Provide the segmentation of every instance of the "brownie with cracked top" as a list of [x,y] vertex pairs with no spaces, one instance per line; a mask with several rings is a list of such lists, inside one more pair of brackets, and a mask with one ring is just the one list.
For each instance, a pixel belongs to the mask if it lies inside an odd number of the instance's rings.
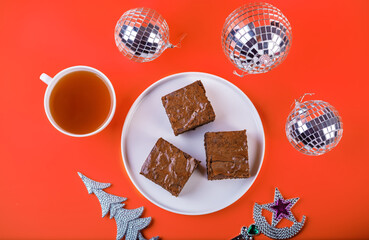
[[176,136],[187,131],[191,130],[215,120],[215,114],[212,106],[206,95],[205,89],[201,81],[199,80],[193,83],[175,91],[166,95],[162,97],[162,103],[164,107],[174,133]]
[[205,133],[205,139],[206,161],[207,172],[208,180],[230,179],[239,178],[248,178],[250,175],[249,171],[248,150],[246,130],[241,131],[211,132]]
[[141,169],[140,174],[141,174],[150,180],[159,185],[168,191],[173,195],[177,197],[180,193],[186,183],[200,162],[162,138],[159,138],[144,163]]

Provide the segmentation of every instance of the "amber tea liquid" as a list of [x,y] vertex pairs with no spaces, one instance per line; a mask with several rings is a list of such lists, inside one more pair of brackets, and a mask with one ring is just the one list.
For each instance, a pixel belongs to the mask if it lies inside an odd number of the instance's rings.
[[75,134],[85,134],[90,133],[98,129],[107,119],[111,109],[112,102],[111,95],[107,86],[102,78],[96,74],[88,71],[77,71],[64,75],[54,87],[51,93],[49,102],[51,115],[57,124],[66,131]]

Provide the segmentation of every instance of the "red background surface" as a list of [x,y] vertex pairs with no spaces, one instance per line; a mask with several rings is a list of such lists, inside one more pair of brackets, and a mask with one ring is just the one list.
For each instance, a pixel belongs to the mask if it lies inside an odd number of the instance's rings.
[[[283,11],[293,26],[293,44],[288,57],[280,66],[268,73],[240,78],[232,74],[234,68],[224,55],[220,41],[222,27],[227,16],[246,1],[131,1],[0,1],[0,107],[0,160],[0,239],[114,239],[116,234],[115,222],[106,217],[102,219],[100,206],[96,197],[88,194],[76,171],[80,171],[95,180],[113,183],[107,192],[128,198],[126,208],[130,209],[145,206],[144,217],[153,216],[152,224],[142,233],[147,237],[159,235],[164,239],[229,239],[238,234],[241,226],[252,223],[253,202],[264,203],[272,202],[275,186],[280,189],[285,198],[300,197],[299,201],[292,209],[298,221],[306,214],[308,222],[296,239],[308,239],[369,238],[368,221],[369,212],[368,159],[366,151],[368,143],[368,77],[369,1],[268,1]],[[128,110],[140,93],[157,80],[172,74],[187,71],[197,71],[215,74],[232,82],[248,95],[258,110],[264,125],[266,138],[266,153],[260,174],[251,188],[242,198],[224,210],[203,216],[184,216],[168,212],[152,204],[135,189],[124,169],[120,149],[121,130]],[[57,132],[48,121],[43,108],[43,96],[47,86],[38,78],[43,71],[53,77],[60,70],[75,65],[87,65],[99,69],[109,77],[115,87],[117,98],[117,108],[113,120],[103,132],[89,138],[72,138]],[[308,157],[293,149],[285,135],[285,122],[294,100],[307,92],[315,92],[315,96],[306,98],[325,100],[337,108],[344,122],[344,136],[336,149],[320,157]],[[163,15],[169,25],[172,43],[176,43],[182,32],[188,34],[180,49],[168,49],[155,61],[141,64],[130,61],[119,52],[114,41],[114,29],[116,22],[126,10],[142,6],[153,8]]]

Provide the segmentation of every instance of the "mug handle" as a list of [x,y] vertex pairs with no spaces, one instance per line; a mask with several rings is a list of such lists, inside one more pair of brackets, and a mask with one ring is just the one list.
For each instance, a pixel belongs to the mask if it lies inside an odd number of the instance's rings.
[[51,77],[44,73],[43,72],[40,76],[40,79],[45,83],[48,85],[51,83],[52,79]]

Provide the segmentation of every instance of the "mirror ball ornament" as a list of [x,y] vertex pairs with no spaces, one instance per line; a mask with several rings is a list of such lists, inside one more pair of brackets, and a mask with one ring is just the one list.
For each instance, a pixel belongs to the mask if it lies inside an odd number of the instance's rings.
[[235,75],[242,76],[245,74],[254,74],[267,72],[279,65],[286,57],[290,49],[292,41],[292,30],[289,22],[279,9],[267,3],[258,2],[246,4],[235,10],[228,16],[223,27],[222,36],[222,45],[225,54],[233,64],[244,73],[241,75],[234,71]]
[[173,48],[174,46],[169,43],[169,28],[167,23],[161,15],[153,9],[147,8],[137,8],[129,10],[123,14],[117,23],[115,29],[115,41],[118,48],[122,53],[130,59],[136,62],[149,62],[159,57],[166,48]]
[[339,142],[342,137],[343,131],[343,124],[340,116],[337,110],[333,106],[326,102],[319,100],[301,101],[306,94],[298,100],[295,100],[295,106],[293,110],[288,116],[285,128],[287,137],[294,148],[307,155],[312,155],[316,156],[321,155],[333,149]]

